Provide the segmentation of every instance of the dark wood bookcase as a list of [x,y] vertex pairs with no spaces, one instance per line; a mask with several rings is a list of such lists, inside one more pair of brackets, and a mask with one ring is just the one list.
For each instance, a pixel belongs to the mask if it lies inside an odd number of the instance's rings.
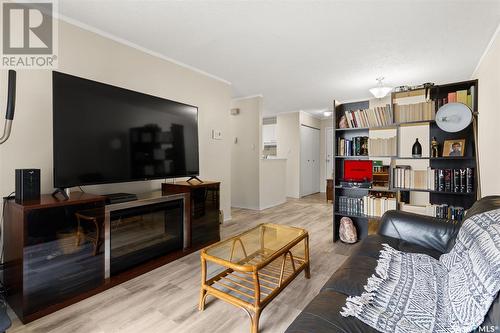
[[[398,210],[401,202],[407,202],[412,194],[416,192],[429,192],[429,204],[446,204],[462,207],[466,209],[470,208],[477,198],[478,178],[477,174],[475,141],[472,122],[464,131],[449,133],[440,129],[434,120],[426,120],[401,123],[394,123],[380,127],[339,128],[339,121],[346,111],[351,111],[369,108],[370,104],[368,100],[339,104],[334,101],[333,105],[334,113],[335,131],[333,147],[335,152],[333,202],[334,200],[333,233],[334,242],[339,240],[339,233],[340,219],[344,216],[351,217],[356,227],[359,239],[363,239],[369,234],[377,230],[380,217],[357,214],[350,214],[339,211],[337,198],[342,195],[354,198],[360,198],[372,192],[386,192],[395,194]],[[345,159],[374,160],[380,160],[380,156],[337,156],[339,138],[350,139],[356,136],[369,136],[370,130],[381,129],[397,129],[398,143],[397,156],[386,156],[382,158],[390,158],[394,166],[395,160],[416,160],[412,158],[399,156],[399,137],[401,126],[429,124],[429,143],[434,136],[441,145],[446,140],[466,138],[465,152],[463,157],[442,157],[442,150],[439,157],[422,157],[418,159],[429,160],[429,167],[443,169],[472,168],[474,171],[474,187],[472,193],[450,192],[441,192],[433,190],[419,189],[406,189],[395,188],[392,183],[386,188],[369,189],[340,187],[340,182],[343,178],[344,170],[344,163]],[[468,90],[473,86],[475,92],[473,96],[473,112],[478,112],[478,80],[472,80],[434,86],[429,89],[429,96],[434,104],[437,113],[438,107],[438,100],[447,97],[448,93],[460,90]],[[390,102],[392,115],[394,120],[394,101],[396,93],[392,93]]]

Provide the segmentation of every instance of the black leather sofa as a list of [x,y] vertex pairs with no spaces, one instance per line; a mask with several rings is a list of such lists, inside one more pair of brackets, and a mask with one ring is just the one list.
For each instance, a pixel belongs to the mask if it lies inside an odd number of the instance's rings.
[[[360,295],[363,291],[368,278],[372,275],[376,266],[381,244],[386,243],[396,249],[406,252],[425,253],[437,259],[443,253],[447,252],[452,248],[460,226],[440,219],[398,211],[389,211],[382,217],[380,227],[377,235],[372,235],[363,240],[356,250],[332,276],[323,287],[318,295],[312,300],[287,329],[285,333],[318,333],[335,332],[346,333],[354,332],[371,333],[377,331],[354,317],[342,317],[339,313],[344,305],[347,297]],[[475,214],[500,207],[500,196],[489,196],[478,201],[467,211],[466,218]],[[499,296],[498,294],[481,326],[500,331],[500,307]]]
[[11,325],[11,321],[7,313],[7,306],[5,301],[3,297],[1,295],[0,297],[0,332],[5,332]]

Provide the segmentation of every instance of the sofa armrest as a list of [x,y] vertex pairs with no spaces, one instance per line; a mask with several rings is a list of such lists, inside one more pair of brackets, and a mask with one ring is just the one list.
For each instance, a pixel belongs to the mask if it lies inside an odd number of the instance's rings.
[[431,249],[436,250],[442,253],[448,252],[453,245],[461,224],[428,216],[399,211],[393,210],[385,213],[382,217],[378,233],[381,235],[396,238],[402,240]]

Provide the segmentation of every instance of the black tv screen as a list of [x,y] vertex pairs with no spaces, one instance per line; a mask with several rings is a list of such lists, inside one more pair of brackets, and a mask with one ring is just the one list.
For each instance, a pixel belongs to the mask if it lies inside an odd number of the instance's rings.
[[93,81],[53,71],[53,131],[54,163],[54,187],[65,188],[75,186],[190,176],[197,176],[199,172],[197,107]]

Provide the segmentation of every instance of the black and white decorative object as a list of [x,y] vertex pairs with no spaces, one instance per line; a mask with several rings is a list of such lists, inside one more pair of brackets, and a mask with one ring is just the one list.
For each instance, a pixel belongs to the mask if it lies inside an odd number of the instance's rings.
[[421,158],[422,156],[422,147],[418,140],[418,138],[416,138],[416,140],[414,144],[413,143],[412,152],[412,157],[415,158]]
[[15,104],[16,86],[16,72],[13,70],[8,70],[8,85],[7,104],[3,134],[0,138],[0,145],[6,142],[10,136],[11,132],[14,115]]
[[[500,289],[500,266],[496,263],[500,262],[500,250],[493,240],[497,238],[500,228],[500,208],[473,215],[465,221],[459,231],[455,244],[451,250],[437,259],[425,254],[401,252],[385,244],[380,252],[374,274],[369,277],[361,295],[348,297],[345,305],[340,313],[343,317],[353,316],[381,332],[398,332],[402,333],[421,332],[472,332],[483,322],[490,307]],[[455,297],[449,297],[449,295],[460,295]]]

